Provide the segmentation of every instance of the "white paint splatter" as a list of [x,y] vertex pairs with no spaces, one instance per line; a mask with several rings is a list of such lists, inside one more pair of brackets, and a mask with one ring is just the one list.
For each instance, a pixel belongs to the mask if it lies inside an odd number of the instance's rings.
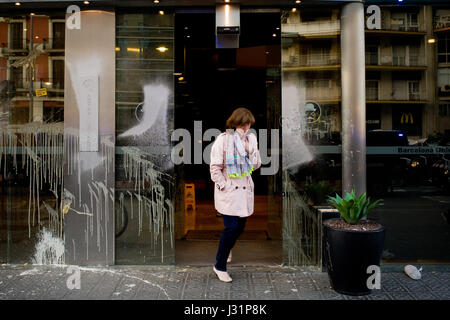
[[160,113],[160,111],[167,107],[168,103],[168,99],[170,91],[165,85],[160,84],[156,85],[152,84],[148,84],[143,87],[144,96],[143,115],[141,122],[137,125],[126,131],[117,137],[123,137],[136,136],[141,135],[154,125]]
[[48,230],[44,227],[38,235],[39,239],[36,245],[35,252],[32,262],[33,264],[38,265],[64,264],[64,255],[65,251],[64,242],[61,238],[53,235],[51,231]]

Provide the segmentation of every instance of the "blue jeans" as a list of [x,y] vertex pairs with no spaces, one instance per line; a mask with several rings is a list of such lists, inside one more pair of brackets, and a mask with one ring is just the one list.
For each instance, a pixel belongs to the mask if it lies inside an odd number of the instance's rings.
[[226,265],[229,254],[239,236],[243,233],[245,226],[247,218],[243,218],[235,216],[222,215],[224,223],[225,228],[223,231],[219,244],[216,260],[215,268],[220,271],[226,271]]

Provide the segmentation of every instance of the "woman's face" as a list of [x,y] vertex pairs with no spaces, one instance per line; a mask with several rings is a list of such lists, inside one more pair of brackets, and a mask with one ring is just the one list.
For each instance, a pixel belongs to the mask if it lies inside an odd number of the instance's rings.
[[252,126],[248,123],[249,124],[245,124],[238,127],[239,128],[243,130],[245,132]]

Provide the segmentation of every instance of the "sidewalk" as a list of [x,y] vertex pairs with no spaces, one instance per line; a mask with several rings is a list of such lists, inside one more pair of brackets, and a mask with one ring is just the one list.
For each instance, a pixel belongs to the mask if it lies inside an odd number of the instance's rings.
[[211,299],[230,300],[285,300],[289,299],[314,300],[347,300],[351,299],[378,300],[450,300],[450,265],[433,265],[423,264],[422,280],[413,280],[403,273],[403,264],[390,264],[381,266],[381,288],[366,296],[355,297],[338,294],[331,289],[327,273],[301,268],[274,266],[229,266],[229,271],[234,281],[229,284],[220,282],[212,271],[212,266],[195,267],[165,266],[125,266],[103,267],[80,267],[80,289],[68,289],[67,282],[73,273],[67,273],[69,266],[0,265],[0,300],[25,299],[120,299],[125,300],[134,299],[169,300],[194,299],[207,300]]

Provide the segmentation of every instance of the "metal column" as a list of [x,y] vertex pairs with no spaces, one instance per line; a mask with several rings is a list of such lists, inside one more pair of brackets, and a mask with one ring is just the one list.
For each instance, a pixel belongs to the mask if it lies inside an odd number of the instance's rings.
[[354,188],[358,194],[366,192],[366,126],[365,71],[364,15],[364,7],[362,1],[357,1],[343,5],[341,16],[341,59],[342,113],[342,184],[343,194],[350,191]]

